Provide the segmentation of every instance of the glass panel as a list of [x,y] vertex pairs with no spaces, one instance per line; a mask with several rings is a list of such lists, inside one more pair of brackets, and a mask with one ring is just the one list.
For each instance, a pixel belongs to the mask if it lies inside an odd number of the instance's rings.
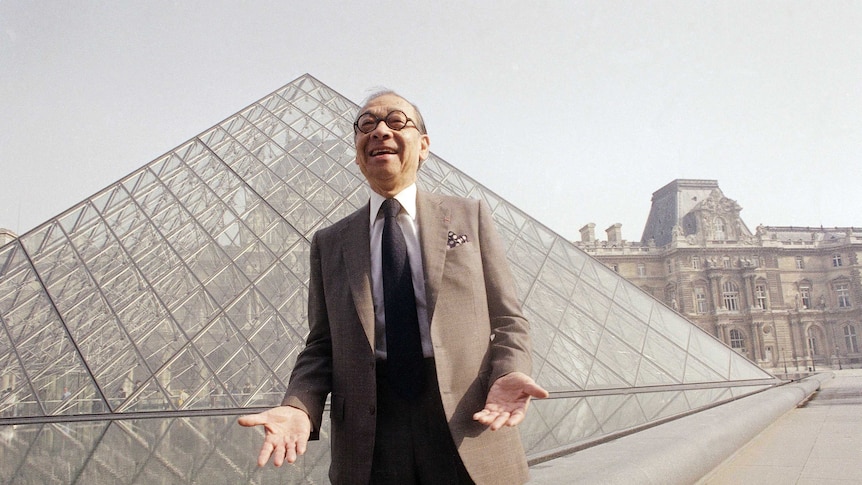
[[[656,385],[669,382],[683,383],[686,360],[686,354],[684,350],[674,345],[660,334],[651,330],[647,335],[643,351],[643,360],[638,381],[638,385]],[[658,369],[652,380],[644,371],[645,361],[649,361]],[[661,377],[657,377],[660,372]]]
[[[278,404],[307,331],[310,234],[367,205],[369,191],[354,161],[352,121],[358,107],[310,76],[303,76],[0,249],[0,376],[11,391],[0,397],[0,430],[4,433],[1,476],[23,483],[110,481],[114,483],[269,482],[325,482],[328,463],[327,420],[320,443],[314,443],[300,464],[280,470],[256,468],[252,452],[262,439],[261,431],[237,428],[233,417],[196,415],[217,409]],[[521,431],[531,453],[567,446],[751,392],[743,381],[771,378],[766,373],[442,159],[432,154],[420,169],[418,184],[423,190],[483,199],[493,214],[534,339],[534,373],[540,383],[554,391],[578,393],[577,397],[536,402]],[[40,416],[96,415],[88,422],[2,426],[3,419]],[[674,386],[708,382],[727,383],[720,389],[696,390]],[[176,418],[140,420],[134,412],[164,412]],[[117,413],[110,422],[98,420],[102,413]],[[646,387],[660,385],[671,389],[660,394]]]

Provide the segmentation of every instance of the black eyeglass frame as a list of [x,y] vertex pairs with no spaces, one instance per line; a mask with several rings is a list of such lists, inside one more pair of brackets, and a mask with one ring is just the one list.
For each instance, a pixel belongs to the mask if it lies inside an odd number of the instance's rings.
[[[415,121],[407,116],[406,113],[401,110],[392,110],[383,118],[381,118],[372,113],[368,112],[364,113],[356,119],[353,125],[355,134],[361,133],[366,134],[373,132],[382,120],[391,130],[400,131],[408,127],[419,129]],[[398,112],[404,117],[404,126],[397,128],[390,123],[390,117]],[[364,131],[358,126],[361,119],[371,117],[375,120],[375,122],[369,131]],[[407,124],[412,122],[412,125]]]

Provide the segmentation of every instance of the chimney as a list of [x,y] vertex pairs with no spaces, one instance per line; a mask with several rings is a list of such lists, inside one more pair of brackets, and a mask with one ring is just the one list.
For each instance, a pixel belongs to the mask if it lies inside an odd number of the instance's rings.
[[606,230],[608,242],[613,244],[622,243],[621,230],[621,223],[616,223],[607,228]]
[[589,223],[580,229],[581,238],[581,242],[586,243],[591,243],[595,242],[595,223]]

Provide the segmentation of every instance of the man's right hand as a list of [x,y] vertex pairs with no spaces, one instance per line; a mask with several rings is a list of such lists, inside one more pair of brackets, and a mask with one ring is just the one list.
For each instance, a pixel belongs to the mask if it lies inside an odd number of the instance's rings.
[[238,423],[243,426],[250,427],[261,425],[265,428],[266,436],[258,460],[258,465],[264,467],[269,460],[272,455],[274,466],[279,467],[286,461],[293,464],[298,456],[305,453],[311,429],[311,421],[307,414],[298,408],[287,406],[280,406],[260,413],[242,416],[238,419]]

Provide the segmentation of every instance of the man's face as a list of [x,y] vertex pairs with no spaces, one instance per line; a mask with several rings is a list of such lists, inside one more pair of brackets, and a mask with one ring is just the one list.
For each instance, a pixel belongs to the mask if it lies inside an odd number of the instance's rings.
[[[369,133],[356,132],[355,136],[356,162],[373,190],[384,197],[390,197],[395,195],[406,187],[415,182],[420,162],[426,159],[429,153],[430,140],[427,134],[421,134],[412,121],[399,131],[390,128],[382,121]],[[360,116],[366,113],[374,114],[382,120],[393,110],[403,111],[412,120],[418,118],[410,103],[395,95],[386,94],[370,100],[360,112]]]

